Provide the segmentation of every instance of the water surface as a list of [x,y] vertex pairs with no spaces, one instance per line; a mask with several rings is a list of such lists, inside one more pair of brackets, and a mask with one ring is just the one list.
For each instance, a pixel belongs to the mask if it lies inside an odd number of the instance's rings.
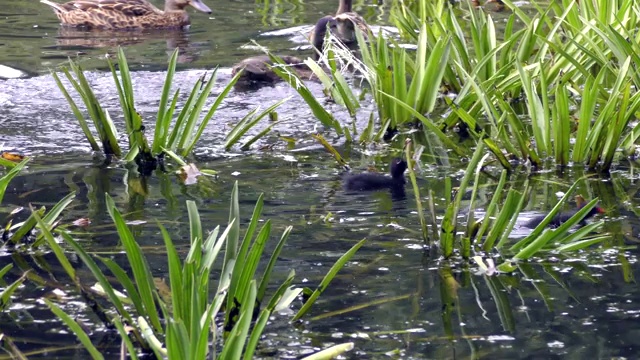
[[[335,4],[324,2],[244,2],[223,0],[207,4],[214,10],[211,16],[191,11],[193,26],[187,33],[152,33],[140,37],[98,36],[62,31],[54,14],[42,3],[0,1],[0,63],[32,73],[30,78],[0,81],[0,146],[21,150],[35,158],[26,170],[11,183],[0,210],[0,220],[17,206],[51,206],[70,192],[76,191],[76,199],[62,217],[65,223],[87,216],[92,222],[87,229],[76,229],[73,235],[92,251],[125,263],[119,241],[105,208],[104,193],[109,193],[124,214],[158,277],[166,276],[166,260],[156,220],[165,224],[183,255],[189,246],[185,200],[196,201],[206,231],[227,223],[229,194],[235,180],[239,182],[243,226],[247,222],[259,193],[265,193],[264,220],[271,219],[275,233],[268,246],[270,252],[285,226],[295,227],[278,265],[272,291],[291,269],[296,269],[296,285],[314,288],[338,257],[363,238],[369,239],[346,268],[342,270],[303,323],[289,324],[290,314],[275,315],[267,328],[260,355],[265,358],[293,358],[340,342],[355,341],[355,350],[345,356],[355,359],[380,358],[436,359],[463,358],[634,358],[639,350],[637,331],[640,296],[637,285],[638,181],[634,163],[622,163],[607,177],[593,176],[581,181],[577,191],[587,198],[599,197],[607,212],[603,233],[610,233],[613,239],[591,251],[564,256],[553,254],[524,263],[514,274],[487,277],[475,274],[476,266],[458,259],[446,263],[421,240],[413,190],[408,187],[406,199],[394,199],[386,192],[351,196],[342,191],[342,168],[309,136],[322,129],[304,102],[284,83],[250,92],[232,91],[207,128],[192,158],[198,167],[218,170],[218,179],[207,179],[194,186],[184,186],[173,173],[156,173],[144,181],[119,164],[105,164],[102,156],[92,154],[65,100],[47,71],[78,56],[99,99],[122,129],[122,117],[114,84],[102,58],[120,42],[132,64],[136,104],[146,124],[154,123],[168,55],[177,46],[183,53],[174,88],[182,90],[180,104],[186,100],[188,90],[203,72],[221,65],[209,106],[230,78],[229,66],[242,57],[258,52],[249,45],[251,38],[277,52],[299,54],[300,36],[319,16],[335,11]],[[76,343],[40,300],[58,286],[66,289],[70,300],[57,302],[84,323],[96,325],[91,337],[108,358],[117,358],[120,344],[114,332],[101,329],[98,318],[72,288],[51,253],[21,254],[6,250],[1,255],[4,264],[12,262],[17,265],[6,280],[13,280],[30,268],[48,281],[43,286],[28,281],[18,293],[10,311],[1,315],[2,330],[31,358],[86,358],[84,351],[72,348]],[[288,96],[293,97],[277,110],[283,123],[248,152],[224,151],[222,144],[231,126],[257,106],[264,108]],[[418,173],[424,205],[429,190],[435,192],[436,218],[443,218],[446,178],[458,185],[466,164],[436,146],[436,156],[424,156]],[[524,217],[549,211],[557,201],[557,195],[585,173],[579,168],[568,168],[564,172],[546,171],[530,176],[535,188]],[[345,140],[326,134],[357,172],[372,166],[383,172],[395,153],[387,147],[343,146]],[[389,4],[359,1],[355,7],[371,24],[388,25]],[[496,182],[485,175],[478,205],[481,211],[492,197]],[[357,129],[362,129],[374,107],[367,97],[355,120]],[[349,115],[336,104],[325,104],[341,121],[350,122]],[[82,262],[74,262],[83,281],[95,282]],[[297,140],[292,150],[280,136],[290,136]],[[312,92],[322,98],[321,86],[309,82]],[[526,175],[518,173],[509,180],[521,185]],[[497,177],[499,169],[489,167],[489,174]],[[15,220],[27,217],[25,210]]]

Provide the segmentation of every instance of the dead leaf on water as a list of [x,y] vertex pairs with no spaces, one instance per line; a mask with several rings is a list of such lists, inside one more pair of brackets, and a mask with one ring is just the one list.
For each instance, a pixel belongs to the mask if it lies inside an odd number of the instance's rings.
[[79,218],[72,222],[72,225],[80,227],[86,227],[90,225],[91,224],[91,220],[88,218]]
[[160,278],[155,277],[153,280],[159,295],[165,302],[170,304],[171,302],[171,291],[170,287],[166,283],[164,278]]
[[197,168],[194,164],[188,164],[181,167],[178,174],[181,179],[185,185],[192,185],[197,183],[197,177],[203,174]]
[[6,160],[8,160],[14,162],[18,162],[22,161],[25,157],[25,156],[21,154],[16,152],[5,151],[1,153],[0,152],[0,157],[1,157]]

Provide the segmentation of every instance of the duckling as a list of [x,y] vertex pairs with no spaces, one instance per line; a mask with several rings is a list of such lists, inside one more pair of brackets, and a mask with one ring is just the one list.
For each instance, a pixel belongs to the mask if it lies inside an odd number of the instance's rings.
[[46,0],[40,1],[52,7],[62,25],[90,29],[119,30],[126,30],[180,28],[188,27],[190,23],[189,15],[184,9],[189,5],[200,11],[210,14],[212,10],[200,0],[165,0],[165,7],[163,12],[146,0],[76,0],[61,4]]
[[[560,213],[554,216],[548,226],[552,228],[556,228],[568,220],[587,204],[586,200],[580,195],[575,196],[577,207],[575,210]],[[581,227],[585,225],[587,219],[599,214],[605,213],[604,209],[598,206],[594,206],[585,216],[580,223]],[[534,217],[522,226],[528,228],[533,229],[539,225],[546,216],[547,215],[541,215]]]
[[[234,75],[243,69],[243,72],[238,82],[243,85],[250,83],[274,83],[282,80],[271,68],[274,64],[268,55],[258,55],[243,60],[232,67],[232,74]],[[332,32],[336,25],[335,20],[330,16],[326,16],[317,21],[312,36],[312,43],[315,50],[313,58],[317,60],[323,47],[325,35],[328,27]],[[298,76],[304,79],[310,79],[315,78],[313,71],[297,56],[279,56],[285,64],[290,65],[290,68],[296,72]]]
[[347,191],[372,191],[388,189],[394,191],[403,190],[406,182],[404,175],[404,173],[408,166],[406,161],[400,158],[396,158],[391,161],[389,171],[391,176],[375,173],[364,173],[352,175],[348,175],[344,180],[344,186]]

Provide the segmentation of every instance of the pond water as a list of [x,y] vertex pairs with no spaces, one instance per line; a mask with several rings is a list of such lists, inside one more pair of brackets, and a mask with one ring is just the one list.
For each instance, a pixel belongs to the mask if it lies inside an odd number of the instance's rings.
[[[47,71],[78,55],[86,68],[97,70],[87,74],[101,101],[122,127],[116,90],[101,58],[114,44],[79,34],[61,34],[56,17],[42,3],[0,1],[3,5],[0,23],[0,63],[40,76],[0,81],[0,143],[4,148],[19,149],[34,157],[28,168],[12,181],[0,209],[0,219],[19,206],[51,206],[73,190],[77,197],[63,215],[64,223],[88,216],[92,225],[73,234],[93,252],[125,261],[115,230],[106,211],[103,193],[109,193],[128,220],[158,277],[166,276],[166,258],[155,219],[163,222],[184,254],[188,245],[188,225],[185,200],[196,201],[206,230],[227,223],[229,195],[235,181],[239,182],[242,225],[246,224],[258,195],[265,193],[264,219],[272,219],[274,236],[267,250],[271,250],[284,227],[295,226],[278,264],[274,286],[295,268],[297,285],[315,287],[338,257],[364,237],[369,240],[338,275],[303,323],[291,325],[287,313],[272,317],[259,352],[262,358],[293,358],[340,342],[355,341],[355,349],[344,356],[355,359],[378,358],[438,359],[461,358],[635,358],[640,350],[638,319],[640,312],[640,293],[634,279],[638,276],[638,177],[634,163],[622,163],[607,177],[590,176],[581,182],[577,191],[587,198],[599,197],[607,212],[602,232],[610,234],[612,239],[590,251],[564,256],[548,256],[523,264],[514,274],[488,277],[473,274],[476,267],[461,261],[445,262],[423,247],[413,191],[408,187],[405,199],[394,199],[386,192],[350,196],[342,190],[340,167],[309,135],[319,127],[305,103],[288,86],[281,84],[251,92],[233,91],[222,105],[198,145],[193,159],[199,168],[217,169],[220,176],[186,187],[172,174],[154,173],[141,189],[139,177],[120,165],[104,165],[102,157],[92,154],[67,104]],[[179,45],[184,52],[175,86],[188,90],[204,70],[222,65],[213,94],[217,95],[230,77],[229,65],[254,51],[243,46],[252,38],[280,53],[298,47],[299,28],[312,24],[319,16],[335,11],[335,4],[320,2],[255,2],[221,1],[210,5],[213,15],[191,12],[193,24],[188,34],[151,34],[125,47],[133,69],[136,104],[145,122],[153,123],[165,72],[167,52]],[[76,341],[40,300],[67,279],[50,253],[19,254],[4,250],[0,255],[3,264],[14,262],[15,268],[5,280],[13,281],[29,268],[46,280],[38,285],[29,281],[19,290],[10,310],[0,315],[1,330],[30,358],[86,358],[86,353],[75,346]],[[256,106],[265,107],[287,96],[293,97],[277,110],[283,125],[249,152],[225,151],[221,145],[230,127]],[[436,156],[424,156],[418,175],[424,202],[429,188],[433,191],[437,218],[444,216],[445,180],[451,178],[455,187],[464,174],[465,162],[435,148]],[[530,176],[535,188],[523,217],[551,210],[558,195],[585,174],[579,168],[544,172]],[[394,153],[388,147],[367,148],[343,146],[341,139],[331,139],[356,171],[372,166],[384,172]],[[96,317],[70,285],[68,299],[59,304],[86,324],[100,324]],[[93,329],[92,338],[108,358],[118,358],[120,343],[114,332]],[[385,25],[390,5],[360,2],[355,7],[372,24]],[[495,181],[483,175],[480,209],[494,196]],[[357,117],[356,127],[362,129],[374,107],[367,99]],[[78,259],[74,264],[83,280],[93,284],[88,270]],[[339,106],[327,103],[327,108],[344,121],[350,117]],[[276,134],[291,136],[297,140],[293,150]],[[310,82],[311,90],[321,98],[322,88]],[[526,174],[512,176],[514,184],[523,183]],[[280,29],[270,37],[262,34]]]

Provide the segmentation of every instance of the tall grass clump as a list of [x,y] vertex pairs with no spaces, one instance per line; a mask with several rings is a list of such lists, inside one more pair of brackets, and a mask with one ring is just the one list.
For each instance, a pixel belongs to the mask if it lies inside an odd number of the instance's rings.
[[[108,62],[119,97],[120,107],[123,113],[129,151],[123,155],[122,150],[125,146],[118,143],[118,137],[116,127],[109,114],[101,105],[78,63],[70,61],[70,70],[62,67],[62,72],[78,94],[88,110],[90,117],[102,143],[104,154],[123,157],[125,161],[136,161],[142,174],[146,174],[155,169],[162,154],[167,154],[184,158],[190,154],[219,107],[241,75],[237,73],[222,90],[210,107],[205,106],[216,81],[217,67],[209,75],[203,74],[193,85],[186,100],[179,110],[177,105],[182,90],[178,89],[172,93],[179,49],[175,50],[170,58],[157,112],[153,138],[151,145],[145,135],[146,126],[135,106],[133,83],[124,52],[120,47],[117,58],[117,68],[110,60]],[[66,87],[54,71],[53,76],[69,104],[93,150],[100,150],[85,118]],[[263,118],[280,105],[281,101],[261,112],[257,109],[246,116],[258,114],[254,123]],[[227,147],[235,144],[240,138],[235,138]],[[231,131],[240,131],[235,128]],[[241,123],[237,127],[245,125]],[[177,159],[179,163],[184,161]]]
[[[496,250],[504,261],[498,268],[504,271],[512,271],[515,263],[549,252],[561,253],[583,249],[607,239],[609,235],[596,233],[604,225],[602,220],[591,223],[574,232],[569,231],[576,225],[581,224],[585,216],[597,205],[598,199],[593,199],[557,228],[551,230],[548,226],[574,193],[579,181],[574,183],[539,225],[527,237],[510,244],[512,230],[517,226],[522,227],[523,223],[517,224],[522,210],[530,197],[530,188],[528,180],[521,185],[508,185],[508,170],[503,170],[497,182],[486,183],[481,180],[481,174],[490,156],[484,152],[484,142],[479,142],[463,176],[453,195],[449,195],[451,188],[447,187],[441,196],[447,199],[445,214],[437,230],[440,253],[445,259],[457,255],[468,259],[474,256],[480,256]],[[481,191],[490,191],[493,195],[489,203],[484,205],[482,218],[475,218],[478,201],[477,196]],[[470,199],[466,200],[467,206],[463,207],[463,198],[470,194]]]
[[[241,235],[237,182],[231,194],[229,222],[223,229],[219,226],[206,234],[194,201],[187,201],[190,241],[186,258],[181,258],[171,237],[165,228],[159,225],[167,253],[169,293],[160,291],[154,282],[154,274],[134,236],[112,199],[106,194],[107,209],[114,223],[126,254],[128,269],[122,267],[114,259],[91,255],[66,232],[60,232],[62,239],[81,259],[99,283],[90,291],[77,278],[62,249],[47,229],[45,234],[58,259],[81,292],[104,298],[109,305],[101,310],[107,323],[116,327],[130,356],[135,359],[141,353],[153,352],[158,358],[183,359],[199,359],[212,358],[229,359],[252,358],[268,320],[276,310],[289,307],[302,292],[309,296],[293,319],[298,319],[306,314],[318,297],[329,285],[336,274],[365,242],[360,242],[337,261],[315,291],[293,286],[295,273],[292,269],[274,291],[269,290],[276,262],[292,230],[291,226],[284,229],[264,269],[259,271],[258,266],[265,257],[264,251],[272,235],[272,226],[269,220],[261,223],[263,196],[259,197],[248,225]],[[46,300],[52,311],[64,321],[94,358],[102,358],[83,330],[52,301]],[[220,275],[214,276],[213,267],[219,268],[219,256],[224,249],[224,259]],[[217,280],[217,290],[212,293],[211,279]],[[101,266],[107,268],[114,281],[110,281]]]
[[[485,143],[485,151],[491,152],[504,168],[511,171],[514,164],[508,158],[540,168],[552,164],[564,166],[580,164],[597,171],[608,171],[617,157],[634,155],[640,131],[634,121],[640,101],[633,89],[639,86],[640,77],[632,69],[640,60],[640,49],[636,27],[640,5],[631,1],[596,1],[584,3],[566,0],[561,2],[533,3],[534,13],[526,13],[510,1],[504,1],[508,14],[504,26],[499,26],[491,13],[467,3],[454,4],[445,0],[400,3],[393,4],[391,18],[400,31],[400,37],[410,46],[400,46],[397,41],[383,36],[357,34],[360,59],[328,42],[331,53],[347,60],[368,83],[377,111],[377,119],[371,119],[370,124],[377,123],[376,129],[364,129],[365,134],[379,134],[407,123],[418,123],[438,138],[442,145],[461,156],[471,156],[471,150],[450,139],[446,132],[463,123],[472,138]],[[324,78],[323,82],[334,97],[350,99],[341,79],[332,72],[334,80]],[[317,101],[312,106],[317,117],[334,128],[339,128]],[[299,88],[299,80],[289,82]],[[470,21],[460,21],[461,14]],[[379,140],[381,135],[370,139]]]

